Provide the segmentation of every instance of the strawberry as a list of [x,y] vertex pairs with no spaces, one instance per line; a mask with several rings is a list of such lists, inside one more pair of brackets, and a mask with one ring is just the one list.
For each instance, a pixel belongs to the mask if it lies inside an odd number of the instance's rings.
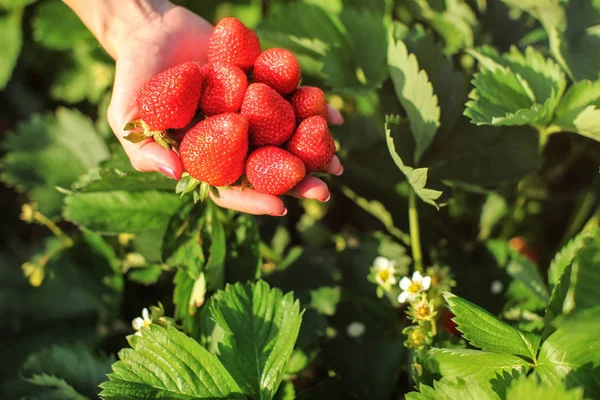
[[250,126],[249,131],[249,135],[251,146],[258,147],[268,145],[272,145],[277,146],[282,144],[290,138],[294,131],[296,123],[294,112],[292,106],[280,95],[274,90],[265,84],[259,83],[254,83],[249,85],[243,100],[240,113],[248,118]]
[[508,242],[508,247],[517,252],[537,265],[539,261],[537,251],[529,245],[526,239],[522,236],[512,237]]
[[451,319],[457,316],[449,310],[446,310],[442,315],[441,322],[444,328],[449,336],[460,336],[460,332],[457,329],[457,324]]
[[327,101],[324,93],[320,88],[309,86],[302,86],[295,90],[288,99],[294,110],[296,116],[297,122],[299,122],[309,117],[317,115],[327,118],[328,116]]
[[127,124],[124,130],[132,130],[140,127],[143,132],[133,131],[125,138],[131,141],[138,142],[148,137],[154,137],[157,142],[167,148],[175,143],[163,132],[168,129],[176,129],[185,127],[193,118],[198,106],[202,83],[202,70],[196,63],[188,62],[166,70],[156,75],[146,82],[138,94],[136,101],[140,119]]
[[258,191],[262,193],[279,196],[284,194],[294,187],[305,175],[305,166],[301,160],[287,151],[274,146],[266,146],[254,150],[249,156],[246,163],[246,175],[250,184]]
[[223,18],[215,27],[209,37],[208,42],[208,62],[222,62],[235,65],[239,67],[245,71],[249,71],[253,66],[256,59],[260,53],[260,42],[256,33],[245,26],[242,22],[235,18]]
[[328,127],[326,119],[320,116],[312,116],[301,122],[296,131],[286,146],[286,150],[293,154],[302,160],[308,172],[324,171],[335,154],[335,144]]
[[180,155],[184,168],[195,180],[207,183],[212,186],[227,186],[232,184],[240,178],[244,171],[245,161],[248,149],[248,122],[246,118],[238,114],[230,113],[226,113],[206,118],[187,132],[182,141],[179,150]]
[[238,66],[218,62],[205,65],[203,70],[204,74],[204,79],[203,92],[200,101],[200,109],[208,116],[230,112],[238,112],[248,85],[246,74]]
[[254,78],[256,82],[267,84],[278,92],[283,95],[287,95],[296,89],[300,81],[301,75],[300,66],[297,59],[292,52],[285,49],[277,48],[272,48],[261,53],[256,60],[254,66]]
[[155,76],[145,83],[138,95],[136,101],[140,117],[148,126],[151,130],[158,131],[169,129],[183,128],[191,121],[196,111],[200,96],[202,81],[202,74],[201,69],[196,63],[188,62],[167,70]]

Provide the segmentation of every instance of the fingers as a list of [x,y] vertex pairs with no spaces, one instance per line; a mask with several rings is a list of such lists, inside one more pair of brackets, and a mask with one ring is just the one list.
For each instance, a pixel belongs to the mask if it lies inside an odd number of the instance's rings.
[[144,141],[125,148],[133,167],[140,172],[160,172],[173,179],[178,180],[182,177],[183,167],[180,158],[174,150],[168,151],[151,139],[148,139]]
[[324,202],[329,201],[330,195],[327,185],[321,180],[311,175],[307,175],[304,179],[297,184],[288,194],[292,196],[297,198],[314,199]]
[[341,176],[344,170],[344,169],[339,158],[335,155],[334,156],[327,167],[325,172],[336,176]]
[[344,119],[341,113],[335,108],[330,105],[328,105],[328,123],[331,125],[342,125],[344,121]]
[[260,193],[250,187],[243,190],[239,187],[234,187],[230,189],[219,189],[219,199],[211,193],[210,195],[213,201],[218,205],[222,207],[247,213],[249,214],[260,215],[283,216],[287,214],[287,209],[285,208],[282,200],[276,196]]

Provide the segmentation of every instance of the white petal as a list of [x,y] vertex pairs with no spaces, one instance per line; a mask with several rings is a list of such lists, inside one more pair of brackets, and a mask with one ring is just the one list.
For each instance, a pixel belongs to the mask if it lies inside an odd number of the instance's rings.
[[377,269],[383,269],[388,268],[389,262],[389,261],[387,258],[379,256],[374,260],[373,266]]
[[136,317],[132,322],[132,328],[137,331],[139,331],[142,327],[144,324],[144,320],[140,317]]
[[431,277],[427,276],[426,275],[423,279],[422,284],[422,290],[425,291],[429,289],[431,282]]
[[412,303],[413,302],[417,299],[417,293],[415,293],[407,292],[407,300]]
[[413,274],[412,279],[413,282],[419,283],[421,282],[423,278],[419,271],[415,271]]
[[409,292],[405,291],[404,291],[399,295],[398,300],[401,303],[405,303],[410,294]]
[[402,290],[407,291],[410,286],[412,282],[408,277],[403,277],[400,282],[399,285]]
[[140,336],[141,338],[142,334],[140,331],[136,331],[135,334],[136,336]]
[[142,312],[142,316],[145,321],[148,321],[150,319],[149,314],[149,312],[147,308],[143,308]]
[[389,284],[392,285],[396,284],[396,278],[392,276],[391,275],[388,279]]

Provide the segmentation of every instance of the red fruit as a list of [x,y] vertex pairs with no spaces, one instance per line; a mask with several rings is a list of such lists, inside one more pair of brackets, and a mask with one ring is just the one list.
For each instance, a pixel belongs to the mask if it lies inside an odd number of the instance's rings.
[[537,252],[534,248],[530,247],[525,238],[521,236],[517,236],[510,239],[507,245],[512,249],[517,252],[531,261],[535,264],[538,264],[538,260],[539,261]]
[[328,116],[327,101],[324,93],[320,88],[309,86],[302,86],[294,91],[289,98],[289,102],[291,103],[295,113],[297,121],[299,122],[309,117],[317,115],[327,118]]
[[460,336],[460,332],[457,329],[457,324],[452,320],[456,315],[450,311],[448,310],[442,314],[442,319],[441,321],[444,328],[448,334],[448,335],[453,336]]
[[179,149],[184,168],[192,177],[199,181],[205,182],[213,186],[228,186],[237,181],[244,172],[245,162],[248,149],[248,122],[246,118],[238,114],[230,113],[225,113],[207,118],[196,125],[184,136]]
[[262,193],[279,196],[284,194],[293,188],[298,182],[304,178],[306,172],[303,162],[298,158],[287,151],[274,146],[266,146],[254,150],[249,156],[246,163],[246,175],[250,184],[258,191]]
[[246,71],[250,70],[253,66],[256,59],[260,53],[260,42],[257,35],[236,18],[223,18],[215,27],[209,37],[208,44],[208,62],[222,62],[235,65]]
[[302,160],[308,172],[324,171],[335,154],[335,144],[328,127],[326,119],[320,116],[312,116],[301,122],[296,131],[286,146],[288,151]]
[[202,70],[196,63],[188,62],[172,68],[156,75],[146,82],[139,93],[136,100],[140,118],[147,124],[152,131],[163,131],[169,129],[184,128],[192,119],[197,109],[201,91],[202,81]]
[[204,67],[204,82],[202,95],[200,99],[200,109],[208,116],[230,112],[236,112],[240,109],[248,84],[246,74],[237,66],[218,62],[209,64]]
[[248,118],[250,127],[249,132],[250,144],[255,147],[270,145],[279,146],[289,139],[293,134],[296,124],[296,120],[292,106],[280,95],[274,90],[265,84],[259,83],[254,83],[249,85],[243,100],[240,113]]
[[297,89],[301,76],[300,66],[297,59],[292,52],[285,49],[277,48],[272,48],[261,53],[256,60],[254,66],[254,81],[266,84],[274,89],[282,95],[286,95]]

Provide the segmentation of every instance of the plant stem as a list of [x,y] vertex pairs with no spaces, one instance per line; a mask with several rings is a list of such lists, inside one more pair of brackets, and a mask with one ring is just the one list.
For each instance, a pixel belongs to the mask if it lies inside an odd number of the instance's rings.
[[420,239],[418,214],[416,194],[414,190],[411,190],[409,196],[409,218],[410,232],[411,246],[414,264],[414,269],[422,273],[423,272],[422,255]]
[[41,224],[48,228],[56,237],[60,239],[63,243],[64,248],[71,247],[73,244],[73,240],[67,235],[52,221],[40,212],[39,211],[35,211],[33,216],[36,221]]

